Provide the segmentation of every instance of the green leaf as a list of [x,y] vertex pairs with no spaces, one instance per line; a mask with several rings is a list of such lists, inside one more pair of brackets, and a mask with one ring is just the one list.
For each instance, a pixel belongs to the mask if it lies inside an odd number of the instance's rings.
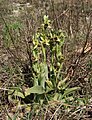
[[45,83],[48,78],[48,68],[46,63],[41,63],[40,65],[40,69],[39,78],[40,84],[45,90]]
[[12,90],[19,91],[23,90],[19,87],[9,87],[10,92]]
[[48,16],[46,15],[44,15],[44,23],[46,24],[48,21]]
[[16,29],[21,28],[21,24],[18,22],[14,23],[10,26],[14,29]]
[[46,93],[50,92],[55,89],[51,88],[50,89],[47,85],[46,89]]
[[63,95],[64,98],[65,96],[74,92],[75,92],[75,91],[80,89],[80,87],[72,87],[74,88],[70,88],[66,89]]
[[63,80],[59,81],[58,86],[57,86],[59,90],[63,88],[65,88],[65,85],[67,88],[67,82],[66,84],[67,78],[67,77]]
[[55,101],[57,101],[59,97],[59,93],[55,93],[55,95],[53,99]]
[[26,98],[25,97],[22,92],[18,92],[16,91],[15,90],[14,95],[22,98]]
[[49,87],[49,88],[53,88],[53,83],[49,80],[46,81],[46,82]]
[[45,91],[42,86],[36,85],[38,86],[34,86],[30,88],[26,89],[25,94],[25,96],[27,96],[31,94],[32,93],[42,94],[46,92]]

